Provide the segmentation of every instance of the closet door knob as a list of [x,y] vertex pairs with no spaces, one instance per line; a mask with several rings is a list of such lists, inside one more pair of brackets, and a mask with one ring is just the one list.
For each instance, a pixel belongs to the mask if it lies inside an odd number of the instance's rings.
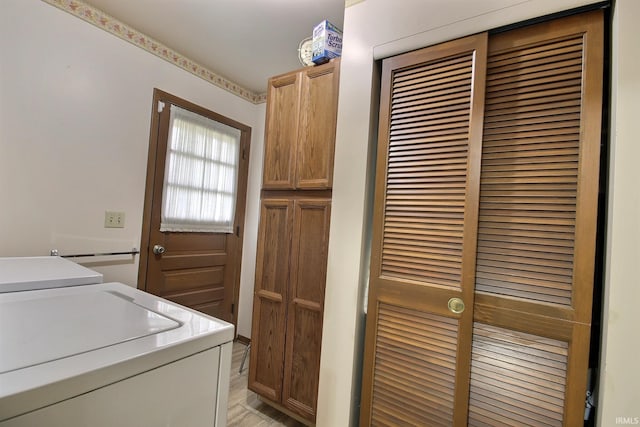
[[452,313],[459,314],[463,312],[465,308],[465,305],[461,298],[451,298],[448,302],[448,308]]
[[159,245],[154,245],[153,249],[152,250],[154,254],[158,255],[162,255],[166,250],[163,246]]

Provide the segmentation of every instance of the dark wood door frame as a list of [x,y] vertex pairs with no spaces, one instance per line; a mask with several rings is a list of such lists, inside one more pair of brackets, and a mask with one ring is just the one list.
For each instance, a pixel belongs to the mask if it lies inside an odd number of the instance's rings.
[[[236,128],[241,131],[241,147],[245,147],[242,156],[247,159],[239,171],[239,183],[238,188],[246,188],[251,131],[250,127],[159,89],[154,88],[153,95],[152,108],[145,189],[142,229],[141,233],[140,254],[138,273],[137,289],[146,290],[147,269],[149,260],[149,242],[151,230],[151,221],[153,201],[153,189],[155,182],[156,170],[156,160],[158,153],[158,140],[160,125],[160,116],[158,112],[158,106],[160,102],[172,104],[196,113],[207,116],[215,120]],[[240,224],[237,230],[238,242],[235,258],[241,260],[242,256],[246,199],[246,193],[244,198],[237,197],[236,206],[236,224]],[[234,307],[232,317],[237,335],[237,318],[241,269],[239,264],[234,268],[233,297],[232,303]]]

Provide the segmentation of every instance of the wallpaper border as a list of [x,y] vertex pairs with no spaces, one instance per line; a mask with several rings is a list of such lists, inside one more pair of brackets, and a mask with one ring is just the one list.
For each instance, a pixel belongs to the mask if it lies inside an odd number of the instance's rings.
[[79,0],[42,0],[42,1],[67,12],[140,48],[179,67],[184,70],[216,86],[255,104],[266,103],[266,94],[257,94],[219,75],[144,34],[103,12]]

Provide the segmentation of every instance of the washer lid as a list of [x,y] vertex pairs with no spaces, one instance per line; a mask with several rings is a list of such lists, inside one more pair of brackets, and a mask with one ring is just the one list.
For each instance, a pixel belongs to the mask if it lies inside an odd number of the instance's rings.
[[[2,328],[0,359],[0,374],[45,363],[111,346],[177,328],[182,325],[179,322],[138,305],[130,298],[121,293],[113,291],[60,295],[52,295],[42,298],[27,298],[15,301],[0,301],[0,324]],[[25,296],[33,293],[28,292],[21,294]]]
[[120,283],[106,283],[90,285],[5,293],[0,293],[0,422],[25,413],[66,400],[216,347],[225,346],[227,352],[234,337],[234,327],[230,324]]
[[0,293],[50,288],[102,283],[104,278],[102,274],[60,257],[50,256],[43,256],[39,257],[0,257]]

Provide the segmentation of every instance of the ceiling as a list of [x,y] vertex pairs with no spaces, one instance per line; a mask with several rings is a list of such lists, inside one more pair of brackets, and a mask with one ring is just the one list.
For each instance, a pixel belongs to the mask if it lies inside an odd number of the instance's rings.
[[217,74],[257,94],[265,93],[268,78],[301,67],[297,52],[300,41],[311,35],[314,26],[326,19],[341,29],[343,25],[345,0],[82,0],[87,4],[102,11],[136,30],[149,36],[184,56]]

